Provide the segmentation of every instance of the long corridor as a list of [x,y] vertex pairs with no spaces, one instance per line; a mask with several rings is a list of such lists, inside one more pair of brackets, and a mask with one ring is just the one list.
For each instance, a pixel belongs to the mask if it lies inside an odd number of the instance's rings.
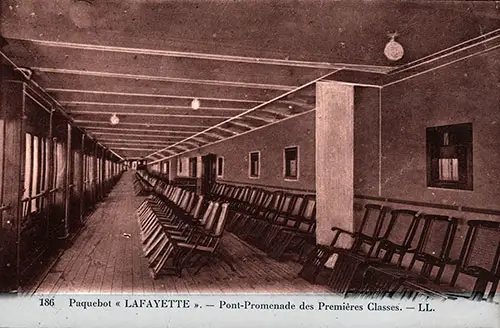
[[207,293],[211,294],[243,292],[276,293],[317,293],[328,292],[324,286],[312,285],[297,276],[301,265],[292,261],[278,262],[268,258],[266,254],[242,241],[229,232],[223,237],[221,250],[237,271],[232,271],[226,263],[215,259],[197,274],[193,276],[194,269],[185,270],[181,278],[174,276],[160,276],[155,280],[149,275],[148,263],[142,252],[136,210],[145,197],[135,196],[133,189],[133,172],[129,171],[124,173],[121,179],[105,201],[98,205],[95,211],[87,220],[84,229],[75,240],[73,245],[63,253],[37,287],[35,293],[132,293],[136,294],[159,293]]

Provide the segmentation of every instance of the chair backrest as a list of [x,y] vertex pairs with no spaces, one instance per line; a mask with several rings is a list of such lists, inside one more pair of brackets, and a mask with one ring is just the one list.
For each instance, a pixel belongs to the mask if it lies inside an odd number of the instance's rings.
[[286,193],[283,197],[282,205],[281,206],[280,213],[283,215],[290,215],[292,212],[294,208],[294,201],[298,198],[297,195],[288,193]]
[[212,184],[212,186],[209,192],[209,193],[211,196],[215,196],[217,195],[219,190],[221,186],[221,184],[216,182]]
[[231,185],[227,185],[227,187],[223,195],[221,196],[224,198],[229,198],[234,191],[235,190],[235,186]]
[[423,224],[422,231],[419,238],[415,254],[418,256],[423,254],[427,257],[442,261],[448,260],[448,258],[458,223],[457,219],[452,217],[439,215],[425,214],[421,216],[421,221]]
[[302,212],[300,216],[305,220],[313,220],[315,219],[316,211],[316,197],[313,195],[307,195],[305,198],[304,203],[304,207]]
[[376,238],[380,237],[384,217],[385,219],[385,214],[386,208],[380,205],[372,204],[365,204],[365,211],[361,223],[358,230],[358,234],[364,236],[371,238]]
[[284,194],[284,192],[282,191],[274,191],[271,195],[271,199],[268,207],[266,208],[271,211],[278,212],[280,211]]
[[218,237],[222,236],[228,214],[228,209],[229,203],[224,203],[220,206],[220,210],[218,216],[217,222],[214,228],[213,233],[214,235]]
[[300,214],[294,221],[294,226],[298,231],[303,232],[311,233],[315,231],[316,223],[316,199],[315,195],[306,195],[304,199],[303,206],[302,210]]
[[200,217],[202,210],[204,202],[204,196],[199,196],[196,202],[196,205],[193,207],[191,212],[190,213],[194,219],[198,219]]
[[191,213],[196,204],[198,198],[202,196],[200,196],[196,195],[193,191],[189,200],[188,202],[187,202],[185,207],[184,210],[185,213]]
[[184,193],[183,196],[179,201],[179,208],[180,208],[186,211],[186,209],[193,195],[194,194],[188,191]]
[[461,265],[462,269],[474,269],[480,271],[487,272],[498,277],[500,273],[500,222],[480,220],[471,220],[467,222],[469,227],[460,258]]
[[272,201],[273,197],[273,193],[269,192],[270,191],[265,191],[263,194],[263,198],[261,198],[261,202],[259,203],[259,207],[260,207],[264,209],[270,208],[269,207]]
[[248,200],[250,193],[251,188],[247,186],[247,187],[242,188],[242,190],[238,198],[239,203],[240,202],[244,202],[248,201]]
[[247,202],[252,205],[255,204],[258,198],[260,193],[260,189],[256,188],[251,188],[251,190],[250,190]]
[[214,202],[212,201],[210,201],[206,209],[205,210],[203,215],[200,220],[200,224],[204,226],[208,220],[213,210],[214,206]]
[[375,255],[377,257],[381,257],[382,261],[389,263],[393,263],[394,255],[398,255],[397,261],[396,265],[401,266],[404,258],[407,252],[412,246],[415,233],[420,219],[420,215],[417,211],[407,210],[398,210],[400,209],[391,211],[391,216],[385,232],[378,245]]
[[207,231],[211,231],[213,228],[216,220],[217,214],[219,211],[220,203],[218,202],[213,202],[212,210],[207,219],[204,225],[204,229]]
[[411,245],[416,230],[419,217],[418,212],[416,211],[401,209],[391,210],[391,217],[388,225],[383,237],[384,240],[389,242],[397,246],[407,248],[411,247]]

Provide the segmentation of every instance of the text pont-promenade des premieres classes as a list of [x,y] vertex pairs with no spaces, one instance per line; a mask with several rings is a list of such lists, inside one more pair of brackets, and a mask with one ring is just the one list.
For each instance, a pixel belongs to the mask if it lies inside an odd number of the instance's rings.
[[307,311],[311,310],[322,311],[402,311],[403,309],[400,305],[394,304],[383,304],[375,302],[371,302],[367,304],[351,304],[347,302],[333,304],[329,304],[321,301],[311,304],[304,302],[300,302],[294,303],[290,301],[273,303],[253,302],[248,300],[237,302],[229,302],[225,300],[220,300],[214,304],[208,304],[202,305],[186,299],[124,299],[120,301],[103,300],[99,299],[91,301],[69,298],[69,306],[72,307],[85,309],[92,308],[109,308],[113,307],[128,308],[185,309],[208,307],[224,310],[269,310],[274,311],[278,310]]

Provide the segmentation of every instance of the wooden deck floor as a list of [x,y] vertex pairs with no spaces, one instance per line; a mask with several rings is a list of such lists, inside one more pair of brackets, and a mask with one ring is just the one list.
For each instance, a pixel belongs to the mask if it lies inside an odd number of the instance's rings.
[[230,233],[226,233],[222,241],[222,249],[229,257],[236,270],[234,273],[223,261],[214,261],[203,269],[196,275],[191,274],[193,268],[183,272],[183,277],[161,276],[155,280],[149,275],[148,263],[142,252],[136,215],[136,209],[145,197],[135,197],[132,184],[133,172],[126,172],[120,181],[104,202],[100,204],[86,223],[86,227],[76,239],[72,247],[65,251],[38,286],[35,293],[122,293],[144,294],[153,293],[206,293],[211,294],[243,292],[254,293],[325,293],[329,291],[323,286],[313,285],[296,276],[301,266],[293,261],[277,262],[267,257],[264,253],[242,241]]

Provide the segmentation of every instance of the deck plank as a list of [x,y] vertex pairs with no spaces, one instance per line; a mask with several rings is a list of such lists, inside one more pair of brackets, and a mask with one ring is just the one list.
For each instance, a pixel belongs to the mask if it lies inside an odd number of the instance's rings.
[[149,294],[153,293],[212,294],[249,293],[309,293],[313,292],[324,293],[329,291],[323,286],[313,285],[298,277],[297,273],[301,265],[290,260],[278,262],[266,256],[266,254],[230,233],[224,235],[221,242],[221,254],[235,266],[236,271],[232,271],[225,262],[215,256],[197,275],[193,274],[195,267],[183,271],[182,277],[161,275],[154,279],[150,275],[147,259],[143,256],[136,213],[137,208],[145,198],[135,196],[133,189],[133,172],[127,172],[104,201],[86,221],[86,227],[75,240],[72,246],[64,252],[42,281],[35,293],[67,293],[72,292]]

